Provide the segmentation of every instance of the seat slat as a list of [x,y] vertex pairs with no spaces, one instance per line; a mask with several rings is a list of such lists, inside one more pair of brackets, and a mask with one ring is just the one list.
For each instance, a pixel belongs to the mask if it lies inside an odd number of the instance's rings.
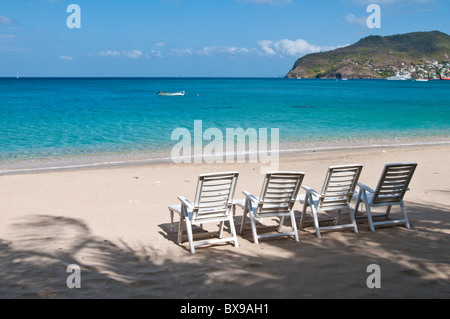
[[225,196],[221,195],[223,196],[218,196],[202,197],[201,199],[201,203],[209,203],[223,201],[227,202],[228,196]]
[[202,192],[206,192],[220,190],[228,190],[230,189],[230,185],[207,185],[209,186],[205,186],[202,188]]
[[276,205],[282,203],[289,203],[291,199],[289,198],[282,198],[284,199],[279,199],[264,201],[264,204],[271,205]]
[[292,196],[292,192],[288,192],[290,193],[271,193],[267,195],[266,194],[265,200],[277,199],[286,198],[291,198]]
[[282,178],[284,179],[275,180],[271,180],[271,184],[295,184],[296,182],[296,180],[294,179],[286,179]]
[[386,181],[399,182],[404,182],[407,178],[407,176],[399,177],[394,177],[386,176],[383,181],[386,182]]
[[270,184],[272,185],[267,186],[266,190],[266,194],[268,192],[284,192],[284,189],[292,190],[294,188],[295,184],[290,185],[284,184],[282,185],[278,184],[274,184],[276,185]]
[[229,174],[225,175],[224,175],[206,176],[200,177],[201,181],[202,179],[204,183],[206,181],[219,180],[225,180],[230,179],[228,180],[233,180],[234,176],[235,175]]
[[205,189],[218,187],[216,188],[229,188],[231,187],[231,183],[210,183],[206,184],[207,183],[203,184],[203,188]]

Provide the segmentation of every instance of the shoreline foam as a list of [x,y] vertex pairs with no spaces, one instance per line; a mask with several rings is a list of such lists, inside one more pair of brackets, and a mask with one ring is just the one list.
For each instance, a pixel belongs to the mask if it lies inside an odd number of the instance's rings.
[[[102,168],[128,166],[149,165],[156,164],[173,163],[172,157],[149,157],[139,158],[143,155],[135,153],[136,158],[124,159],[122,158],[134,156],[123,154],[108,155],[102,154],[87,156],[81,160],[79,156],[70,156],[63,159],[59,158],[52,161],[48,161],[49,166],[28,167],[20,168],[14,168],[13,162],[10,169],[0,169],[0,175],[7,175],[35,173],[64,170],[77,170]],[[280,157],[295,154],[302,154],[310,152],[321,152],[336,151],[357,150],[387,148],[422,147],[445,146],[450,144],[450,140],[444,141],[420,141],[394,144],[394,143],[364,145],[357,144],[353,145],[346,145],[343,143],[337,146],[328,145],[315,147],[297,148],[281,149],[279,152]],[[98,158],[105,157],[103,161],[79,163],[73,163],[76,158],[82,162],[88,159]],[[46,161],[41,162],[37,161],[21,162],[26,165],[32,163],[37,163],[42,164]],[[246,156],[257,153],[258,152],[245,152]],[[222,153],[224,160],[228,153]],[[194,163],[192,155],[191,158],[191,163]],[[235,157],[241,154],[235,153],[234,156]],[[60,166],[54,163],[62,163]],[[184,157],[185,160],[190,157]],[[245,162],[248,163],[248,157]],[[142,153],[148,154],[147,151]],[[184,158],[180,156],[178,159]]]

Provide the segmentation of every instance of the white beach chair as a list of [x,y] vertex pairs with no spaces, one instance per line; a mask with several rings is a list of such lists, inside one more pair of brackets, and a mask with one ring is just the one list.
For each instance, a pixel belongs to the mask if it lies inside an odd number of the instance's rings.
[[[375,190],[361,183],[358,183],[359,188],[356,195],[355,214],[359,212],[359,206],[361,202],[363,202],[366,210],[370,230],[375,232],[375,225],[398,224],[405,224],[406,228],[410,229],[410,227],[403,200],[404,195],[409,188],[408,187],[418,163],[396,163],[394,164],[386,164],[384,168]],[[393,205],[398,205],[400,206],[403,217],[402,219],[392,220],[388,220],[391,209]],[[382,206],[387,206],[386,211],[380,214],[373,214],[371,207],[379,207]],[[385,217],[386,220],[382,221],[374,222],[375,217]]]
[[[239,247],[233,219],[233,198],[239,172],[221,172],[219,173],[205,174],[199,175],[195,198],[193,204],[182,196],[177,196],[182,205],[172,205],[168,207],[170,212],[171,218],[172,232],[173,230],[173,216],[175,211],[180,215],[180,220],[178,232],[178,244],[181,244],[183,239],[183,224],[186,224],[186,229],[191,253],[195,254],[195,246],[225,242],[234,242],[235,247]],[[218,234],[219,238],[200,241],[194,241],[193,226],[202,225],[208,223],[216,223],[219,222],[219,231],[215,233],[208,232],[209,235]],[[232,237],[222,238],[224,222],[228,220]],[[206,234],[198,234],[203,236]]]
[[[245,230],[246,217],[249,212],[254,243],[259,244],[259,238],[263,238],[279,236],[288,236],[293,235],[296,241],[299,241],[293,207],[305,174],[301,172],[268,172],[265,176],[260,197],[257,198],[247,191],[242,191],[246,197],[245,200],[239,200],[234,203],[244,209],[240,232],[243,234]],[[257,219],[265,218],[268,217],[280,217],[280,222],[278,228],[278,233],[258,235],[256,223]],[[285,216],[290,216],[293,230],[294,231],[282,233],[281,232]]]
[[[321,193],[320,194],[308,186],[301,187],[306,190],[306,194],[302,194],[298,198],[303,207],[298,229],[303,230],[305,218],[307,208],[311,207],[313,221],[317,237],[321,238],[321,230],[326,230],[348,228],[353,228],[355,233],[358,233],[354,212],[351,207],[350,203],[358,180],[364,165],[349,165],[333,166],[329,167],[326,176]],[[318,211],[331,212],[336,211],[336,218],[330,219],[335,221],[334,225],[328,226],[320,226],[319,222],[322,222],[326,220],[319,220],[318,215]],[[351,222],[346,224],[339,224],[340,215],[349,212]]]

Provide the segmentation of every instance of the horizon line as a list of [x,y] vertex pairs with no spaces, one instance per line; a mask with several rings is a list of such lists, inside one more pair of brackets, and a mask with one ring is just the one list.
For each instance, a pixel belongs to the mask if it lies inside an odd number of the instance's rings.
[[278,76],[0,76],[0,79],[10,79],[39,78],[169,78],[173,79],[180,78],[285,78],[287,75],[282,75]]

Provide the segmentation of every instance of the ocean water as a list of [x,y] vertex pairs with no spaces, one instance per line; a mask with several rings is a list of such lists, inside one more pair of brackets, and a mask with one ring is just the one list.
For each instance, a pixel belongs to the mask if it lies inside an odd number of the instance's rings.
[[[188,128],[193,134],[194,120],[202,120],[202,129],[217,128],[225,134],[226,128],[256,128],[279,128],[280,150],[307,150],[321,148],[387,145],[450,143],[450,81],[431,81],[427,82],[370,80],[308,80],[265,78],[19,78],[2,78],[0,82],[0,171],[131,162],[165,160],[170,159],[170,151],[178,141],[170,139],[175,128]],[[186,91],[185,96],[158,96],[158,92]]]

